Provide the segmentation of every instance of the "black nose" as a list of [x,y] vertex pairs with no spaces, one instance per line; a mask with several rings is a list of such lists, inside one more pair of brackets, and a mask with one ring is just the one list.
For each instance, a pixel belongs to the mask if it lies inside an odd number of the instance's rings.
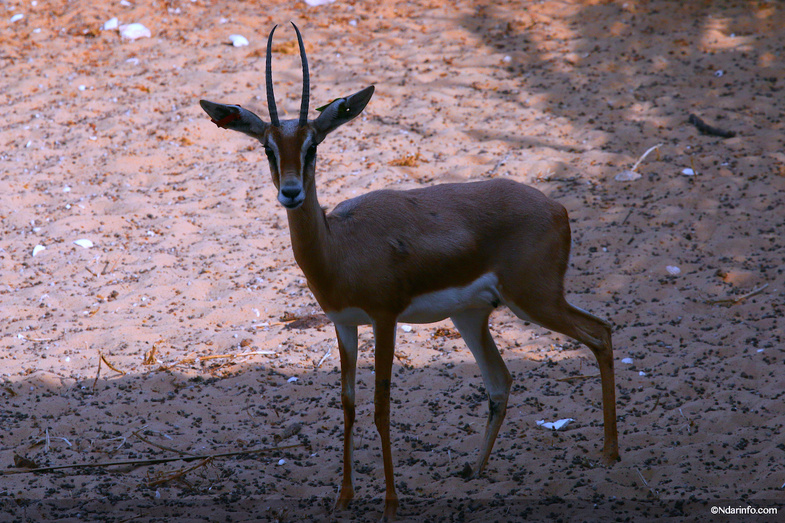
[[302,189],[298,186],[290,186],[288,187],[282,187],[280,192],[284,197],[292,199],[296,198],[300,193]]

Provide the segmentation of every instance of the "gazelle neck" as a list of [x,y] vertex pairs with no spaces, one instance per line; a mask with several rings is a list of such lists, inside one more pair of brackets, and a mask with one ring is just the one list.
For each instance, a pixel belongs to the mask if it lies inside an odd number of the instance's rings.
[[314,182],[306,186],[306,196],[303,202],[297,209],[287,210],[287,214],[294,257],[309,282],[324,281],[325,272],[330,266],[328,258],[328,252],[329,234],[326,215],[319,203]]

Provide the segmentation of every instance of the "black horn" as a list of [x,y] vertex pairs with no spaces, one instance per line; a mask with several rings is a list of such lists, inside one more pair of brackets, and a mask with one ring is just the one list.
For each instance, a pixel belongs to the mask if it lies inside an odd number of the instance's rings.
[[266,85],[268,109],[271,120],[271,124],[275,127],[280,127],[274,93],[272,79],[271,58],[272,49],[273,35],[277,26],[276,24],[271,31],[268,38],[266,60]]
[[296,32],[298,41],[303,73],[303,84],[301,100],[301,105],[298,125],[302,127],[306,125],[308,120],[310,86],[308,64],[304,45],[301,34],[297,26],[292,21],[292,24]]

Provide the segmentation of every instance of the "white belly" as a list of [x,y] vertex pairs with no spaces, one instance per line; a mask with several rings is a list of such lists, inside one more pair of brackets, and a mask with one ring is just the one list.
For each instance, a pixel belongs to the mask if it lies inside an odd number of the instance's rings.
[[[417,296],[413,298],[410,304],[396,319],[401,322],[412,323],[431,323],[443,320],[467,309],[493,309],[503,302],[498,287],[498,279],[494,273],[487,273],[468,285],[461,287],[453,287]],[[348,325],[363,325],[372,323],[372,319],[366,312],[359,308],[348,308],[343,310],[326,313],[334,323]]]

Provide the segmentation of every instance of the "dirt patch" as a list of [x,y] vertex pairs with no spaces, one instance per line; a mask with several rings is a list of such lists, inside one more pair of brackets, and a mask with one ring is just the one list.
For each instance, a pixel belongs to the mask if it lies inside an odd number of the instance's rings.
[[[273,24],[295,20],[303,31],[311,63],[313,108],[375,83],[377,92],[363,115],[321,146],[317,173],[321,202],[329,207],[369,190],[501,177],[530,183],[568,207],[573,230],[573,253],[567,284],[570,302],[614,322],[621,462],[609,469],[597,465],[602,439],[599,378],[589,349],[498,311],[491,327],[515,380],[507,416],[484,477],[466,481],[459,472],[476,457],[488,407],[478,368],[448,322],[399,332],[393,383],[392,432],[402,521],[452,520],[708,518],[710,506],[773,506],[785,499],[784,368],[785,144],[783,129],[783,9],[775,2],[568,1],[531,3],[470,1],[337,2],[319,7],[287,2],[232,2],[82,3],[7,2],[0,25],[1,102],[6,111],[0,129],[0,326],[3,408],[0,412],[0,464],[4,468],[114,462],[140,463],[3,476],[0,506],[27,519],[170,518],[299,520],[305,512],[324,519],[340,485],[342,422],[336,340],[292,258],[284,210],[277,205],[262,149],[245,137],[216,128],[197,105],[200,98],[241,104],[266,118],[263,77],[266,36]],[[380,448],[373,422],[372,336],[361,328],[356,431],[357,502],[336,520],[373,520],[380,516],[383,481]],[[273,60],[279,114],[290,119],[299,111],[300,60],[284,43],[293,33],[284,28]],[[115,15],[121,24],[142,22],[153,36],[131,41],[101,26]],[[614,179],[657,143],[662,145],[638,166],[639,180],[624,182]],[[704,134],[688,121],[690,114],[734,136]],[[536,420],[576,419],[559,432],[542,429]],[[230,46],[230,34],[244,34],[250,46]],[[145,460],[173,457],[187,461],[145,464]]]

